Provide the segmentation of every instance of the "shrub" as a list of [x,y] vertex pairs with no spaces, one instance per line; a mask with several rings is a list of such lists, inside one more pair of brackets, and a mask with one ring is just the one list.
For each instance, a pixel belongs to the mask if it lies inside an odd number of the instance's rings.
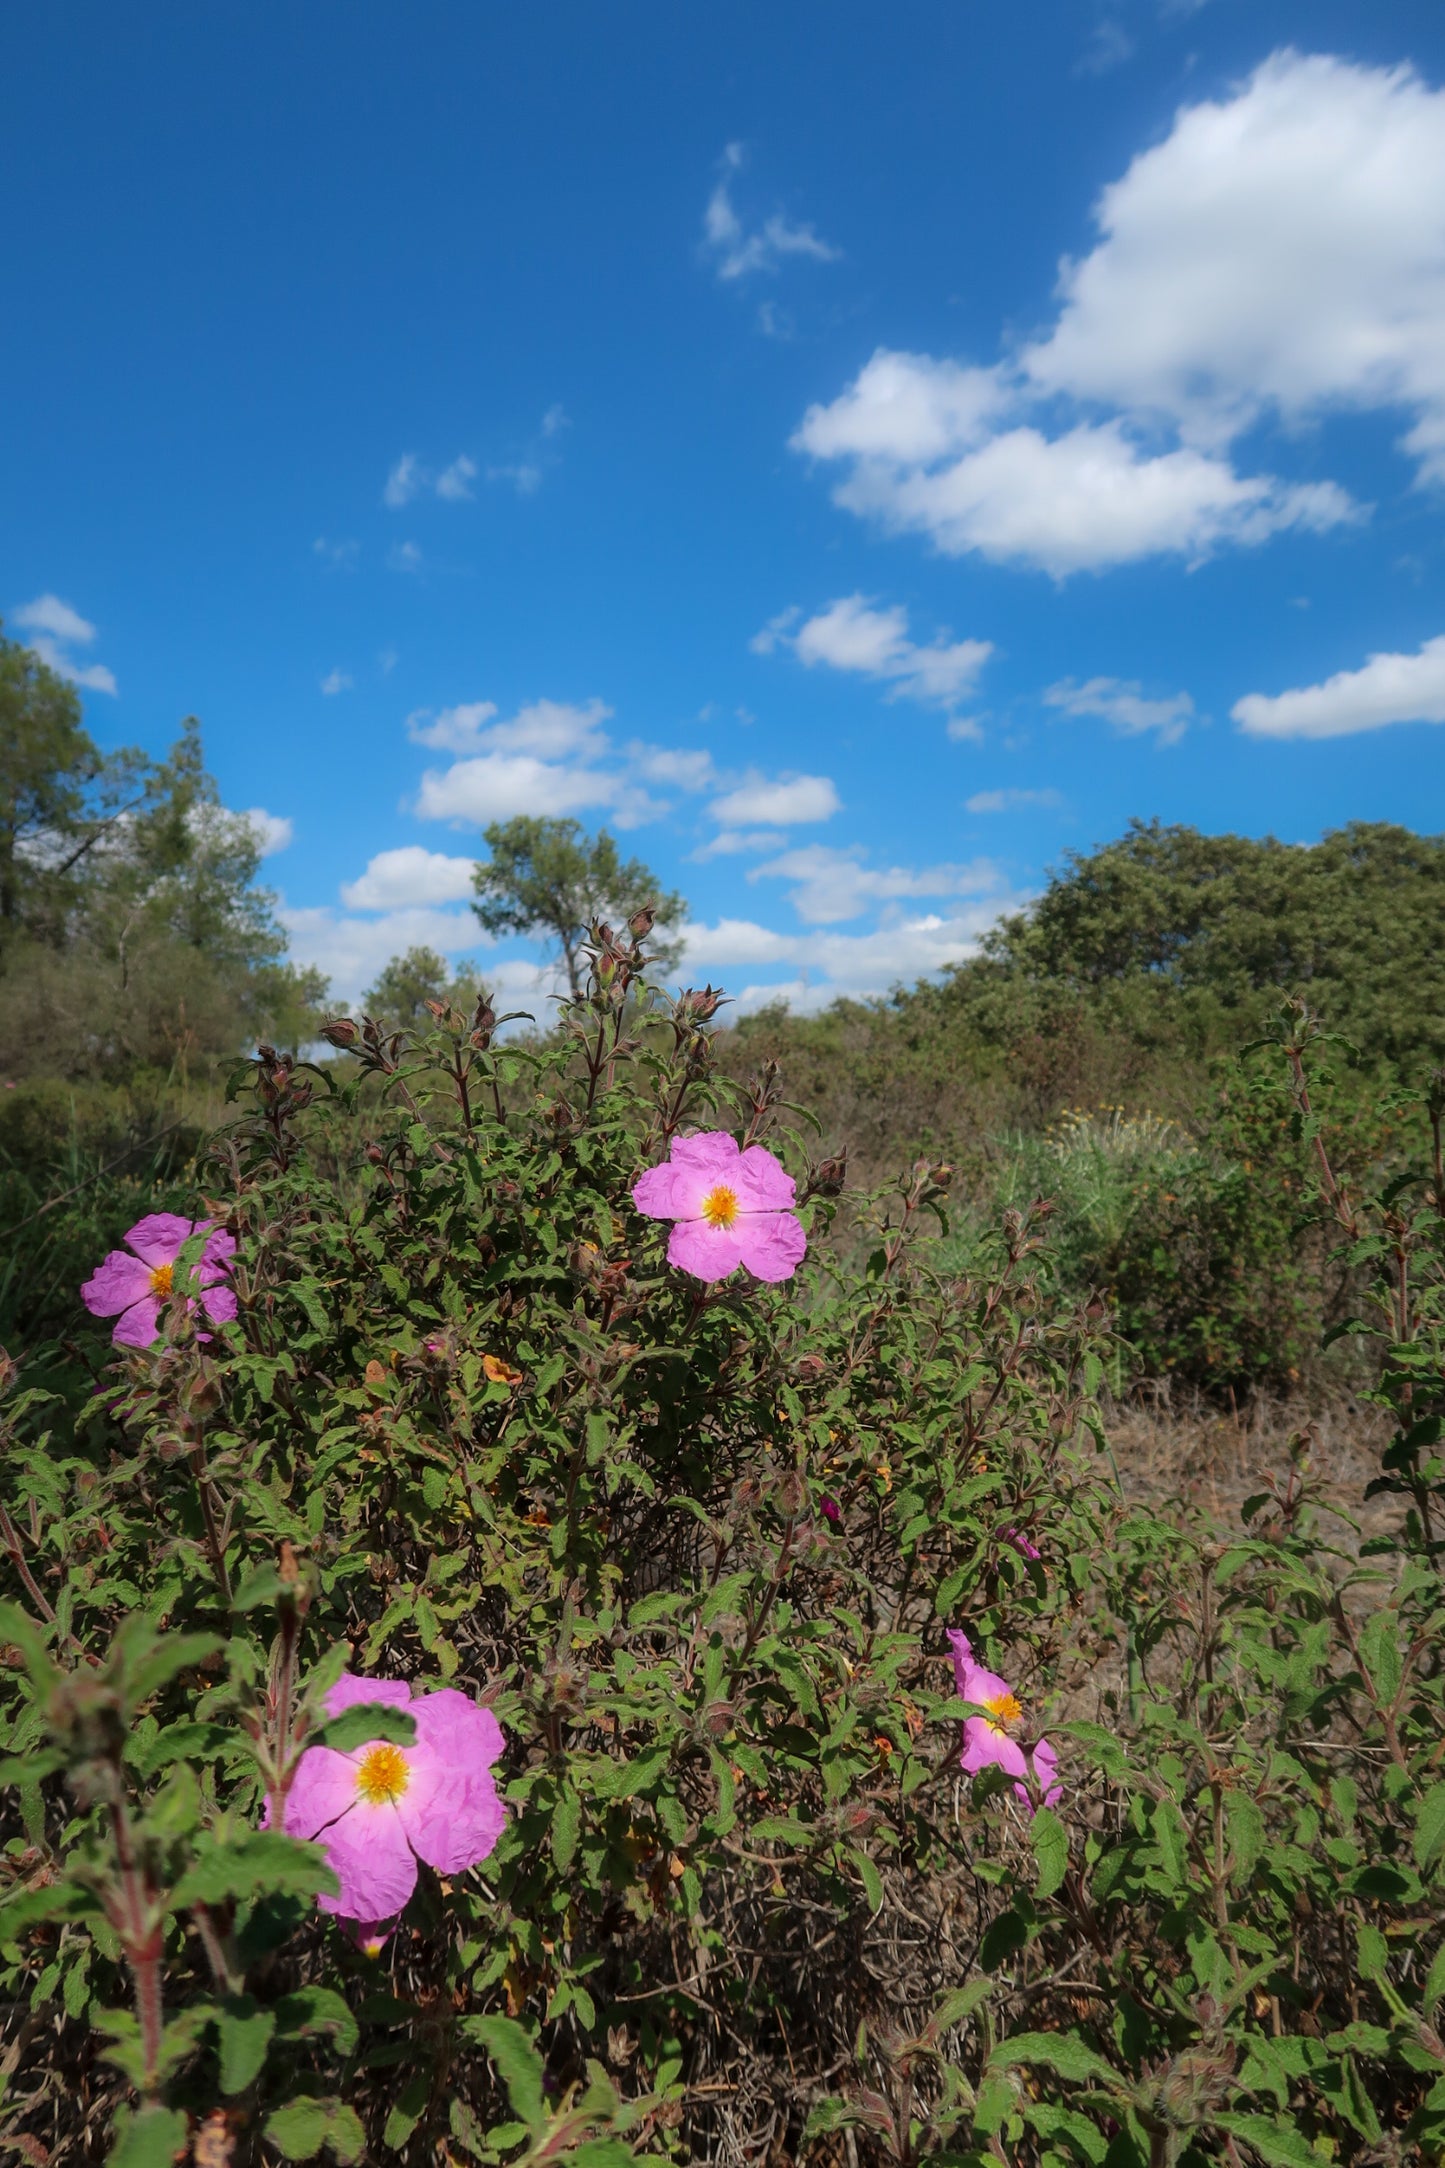
[[[0,1987],[16,2013],[6,2127],[30,2158],[1135,2163],[1363,2159],[1437,2142],[1445,2057],[1429,2014],[1445,1988],[1438,1767],[1441,1181],[1386,1198],[1386,1247],[1406,1214],[1420,1293],[1390,1312],[1385,1391],[1408,1412],[1387,1479],[1407,1486],[1401,1543],[1358,1568],[1314,1533],[1302,1477],[1257,1501],[1248,1530],[1226,1544],[1127,1518],[1099,1472],[1094,1321],[1052,1303],[1037,1228],[1007,1213],[963,1275],[934,1271],[924,1229],[947,1203],[937,1170],[921,1165],[857,1212],[874,1245],[856,1269],[834,1247],[837,1162],[807,1165],[766,1071],[747,1090],[713,1071],[715,996],[649,995],[637,945],[597,930],[585,994],[554,1045],[499,1046],[486,1002],[424,1037],[340,1019],[330,1037],[355,1059],[348,1082],[264,1050],[238,1081],[242,1119],[216,1141],[202,1200],[236,1240],[234,1324],[204,1322],[187,1274],[215,1236],[190,1218],[163,1245],[173,1274],[162,1334],[123,1355],[73,1435],[41,1432],[45,1407],[12,1395],[3,1452],[0,1768],[17,1801],[0,1904]],[[710,1283],[669,1265],[667,1221],[638,1214],[634,1189],[690,1131],[775,1150],[793,1164],[804,1265],[768,1285],[743,1271]],[[350,1934],[320,1911],[357,1895],[355,1845],[285,1833],[305,1756],[358,1755],[369,1807],[416,1798],[421,1866]],[[701,1194],[653,1176],[647,1208],[727,1228],[745,1187]],[[492,1711],[450,1770],[427,1744],[453,1706]]]

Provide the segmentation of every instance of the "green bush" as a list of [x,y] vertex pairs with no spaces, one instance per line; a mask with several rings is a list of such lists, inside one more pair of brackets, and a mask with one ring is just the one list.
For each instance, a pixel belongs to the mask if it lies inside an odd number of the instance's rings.
[[[201,1194],[235,1237],[238,1317],[202,1340],[187,1304],[189,1242],[153,1349],[121,1355],[83,1423],[44,1433],[51,1410],[19,1381],[1,1444],[0,1782],[9,1787],[0,1926],[5,2131],[32,2159],[91,2160],[107,2124],[122,2168],[175,2159],[432,2161],[827,2160],[951,2164],[1374,2160],[1445,2134],[1445,2056],[1430,2016],[1445,1987],[1440,1591],[1441,1175],[1363,1207],[1335,1189],[1351,1248],[1380,1244],[1385,1395],[1403,1419],[1383,1480],[1402,1489],[1400,1534],[1359,1564],[1316,1529],[1308,1478],[1284,1478],[1228,1543],[1128,1516],[1103,1472],[1098,1323],[1053,1297],[1034,1214],[1014,1208],[953,1273],[926,1230],[947,1212],[947,1180],[929,1165],[849,1214],[872,1247],[835,1243],[836,1163],[806,1164],[768,1071],[744,1088],[716,1076],[703,996],[662,1004],[639,988],[637,946],[598,934],[587,991],[546,1046],[499,1046],[486,1003],[422,1036],[339,1022],[350,1082],[268,1054],[237,1081],[246,1111],[216,1142]],[[396,1709],[327,1723],[322,1697],[344,1665],[373,1679],[445,1683],[494,1709],[504,1731],[505,1834],[481,1866],[420,1879],[377,1955],[319,1914],[327,1851],[258,1826],[314,1748],[409,1738]],[[809,1256],[786,1283],[690,1279],[631,1201],[633,1183],[691,1128],[770,1142],[796,1169]],[[963,1776],[958,1729],[1023,1765],[1045,1733],[1061,1757],[1052,1805],[992,1767]],[[1001,1676],[977,1704],[957,1695],[945,1636],[960,1626]],[[1388,1245],[1409,1237],[1416,1293],[1391,1309]],[[1302,1049],[1294,1049],[1297,1142],[1314,1147]]]

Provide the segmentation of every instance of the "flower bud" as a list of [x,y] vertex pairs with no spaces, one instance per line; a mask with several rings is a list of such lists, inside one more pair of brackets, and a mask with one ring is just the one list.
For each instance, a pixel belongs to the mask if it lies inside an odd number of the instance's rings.
[[656,906],[649,902],[637,910],[628,921],[629,929],[636,941],[644,941],[653,929],[656,919]]
[[320,1028],[320,1036],[338,1050],[348,1050],[356,1044],[360,1034],[357,1026],[349,1016],[324,1020]]
[[840,1153],[824,1158],[814,1170],[810,1186],[814,1194],[826,1197],[838,1196],[847,1182],[847,1152],[845,1147]]

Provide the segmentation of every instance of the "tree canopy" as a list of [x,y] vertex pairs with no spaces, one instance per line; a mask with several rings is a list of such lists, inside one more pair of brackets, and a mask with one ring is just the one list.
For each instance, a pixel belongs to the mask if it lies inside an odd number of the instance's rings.
[[[582,992],[581,948],[588,926],[599,918],[621,924],[645,906],[653,907],[658,928],[680,927],[687,908],[683,897],[667,890],[641,860],[621,858],[616,843],[606,829],[590,838],[576,820],[521,817],[488,825],[483,834],[491,856],[476,867],[474,911],[483,927],[494,936],[513,934],[540,935],[557,943],[574,999]],[[664,972],[674,969],[682,951],[680,941],[654,937],[651,946],[658,967]]]

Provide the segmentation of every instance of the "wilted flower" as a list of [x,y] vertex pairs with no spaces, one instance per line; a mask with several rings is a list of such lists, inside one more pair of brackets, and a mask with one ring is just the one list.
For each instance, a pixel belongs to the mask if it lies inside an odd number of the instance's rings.
[[489,1382],[511,1387],[523,1382],[523,1372],[500,1357],[487,1353],[482,1356],[482,1369]]
[[[140,1348],[149,1347],[159,1335],[161,1306],[172,1295],[177,1258],[188,1239],[215,1225],[209,1221],[193,1222],[174,1214],[162,1213],[145,1216],[124,1235],[133,1256],[120,1249],[110,1252],[79,1292],[92,1315],[118,1318],[111,1335],[113,1343]],[[223,1283],[230,1271],[236,1241],[228,1232],[216,1228],[207,1238],[195,1276],[203,1309],[213,1323],[230,1322],[238,1314],[235,1293]]]
[[709,1283],[721,1279],[741,1265],[761,1281],[778,1282],[791,1277],[806,1251],[806,1235],[795,1213],[795,1184],[772,1153],[757,1144],[741,1151],[734,1137],[720,1131],[673,1139],[669,1160],[643,1174],[632,1189],[634,1204],[646,1216],[674,1221],[668,1245],[669,1263]]
[[830,1496],[824,1496],[821,1501],[821,1510],[824,1517],[832,1523],[837,1524],[841,1519],[841,1512],[837,1500]]
[[1028,1787],[1030,1779],[1048,1805],[1053,1805],[1062,1794],[1057,1779],[1057,1752],[1046,1739],[1039,1739],[1029,1753],[1011,1734],[1023,1721],[1023,1708],[1005,1680],[975,1662],[970,1641],[960,1629],[951,1629],[949,1633],[958,1698],[987,1708],[991,1715],[966,1718],[960,1765],[970,1775],[996,1765],[1020,1780],[1013,1789],[1031,1812],[1034,1802]]
[[490,1772],[505,1743],[495,1716],[455,1689],[446,1688],[414,1698],[407,1682],[370,1679],[346,1672],[325,1697],[328,1717],[362,1702],[404,1707],[417,1725],[412,1746],[377,1740],[346,1751],[316,1745],[302,1755],[286,1805],[284,1823],[287,1835],[321,1844],[341,1886],[338,1895],[318,1897],[320,1907],[352,1923],[363,1946],[379,1948],[386,1922],[401,1912],[415,1889],[418,1858],[444,1874],[458,1874],[489,1856],[505,1823],[505,1810]]

